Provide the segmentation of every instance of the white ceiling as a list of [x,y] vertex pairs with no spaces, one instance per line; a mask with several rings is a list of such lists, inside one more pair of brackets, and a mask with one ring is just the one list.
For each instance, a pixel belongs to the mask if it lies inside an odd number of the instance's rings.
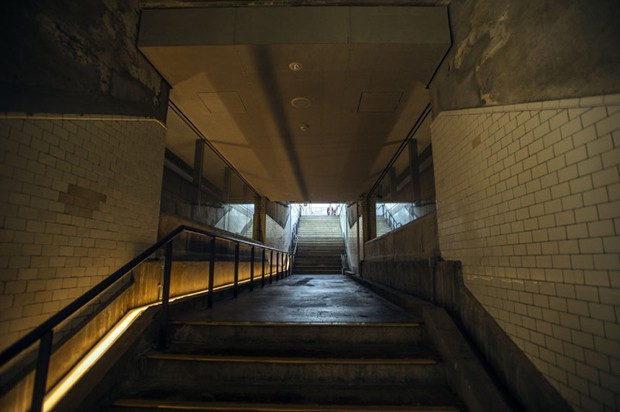
[[[189,120],[259,193],[275,201],[352,201],[370,189],[428,103],[428,93],[425,87],[451,44],[446,7],[241,7],[232,8],[148,9],[143,12],[139,48],[172,86],[171,99]],[[193,162],[192,152],[170,141],[169,148],[189,163]],[[293,71],[289,66],[293,61],[301,64],[301,70]],[[421,151],[430,142],[419,142]]]

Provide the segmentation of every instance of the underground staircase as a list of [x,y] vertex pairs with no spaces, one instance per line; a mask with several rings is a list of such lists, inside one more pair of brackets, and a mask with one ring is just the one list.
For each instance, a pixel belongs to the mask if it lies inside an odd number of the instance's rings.
[[344,242],[340,226],[340,221],[338,216],[302,216],[300,222],[298,233],[298,240],[293,273],[298,274],[336,274],[341,273],[342,262],[341,257],[344,252]]
[[327,325],[189,322],[174,322],[174,341],[168,351],[147,353],[144,368],[146,372],[124,396],[114,401],[111,411],[138,411],[162,409],[185,410],[285,411],[436,410],[457,411],[460,403],[448,387],[441,362],[427,346],[423,328],[418,324],[371,324]]
[[[105,396],[85,402],[80,410],[129,412],[172,410],[215,411],[344,411],[451,411],[468,410],[450,385],[449,370],[434,346],[425,325],[413,316],[343,276],[308,275],[291,277],[230,302],[219,310],[175,313],[171,322],[167,349],[158,351],[150,345],[129,363],[118,365],[98,387],[110,387]],[[283,321],[295,305],[305,305],[305,312],[296,311],[297,321]],[[281,304],[269,313],[261,306],[274,301]],[[340,322],[349,318],[353,322]]]

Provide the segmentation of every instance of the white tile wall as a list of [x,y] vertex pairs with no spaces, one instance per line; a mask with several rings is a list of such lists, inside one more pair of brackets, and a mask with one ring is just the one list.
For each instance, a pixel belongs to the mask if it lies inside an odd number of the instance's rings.
[[444,258],[462,261],[466,285],[517,344],[577,410],[620,410],[620,95],[606,96],[464,110],[440,113],[431,125],[438,209],[437,213],[441,252]]
[[70,117],[3,115],[0,119],[0,350],[10,344],[115,270],[156,240],[158,222],[165,139],[165,130],[160,123],[148,119],[120,118]]

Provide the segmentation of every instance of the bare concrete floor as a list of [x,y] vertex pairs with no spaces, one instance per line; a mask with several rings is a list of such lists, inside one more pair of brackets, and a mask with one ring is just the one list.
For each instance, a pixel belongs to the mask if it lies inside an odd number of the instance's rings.
[[260,283],[253,292],[245,292],[236,299],[216,302],[213,309],[207,310],[189,315],[184,320],[247,322],[336,323],[404,323],[419,321],[401,309],[342,275],[294,275],[261,288]]

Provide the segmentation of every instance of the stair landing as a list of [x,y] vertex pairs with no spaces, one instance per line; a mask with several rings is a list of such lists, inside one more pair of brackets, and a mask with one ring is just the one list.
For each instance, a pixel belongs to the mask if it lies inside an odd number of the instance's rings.
[[219,322],[262,322],[285,323],[412,323],[419,321],[398,307],[342,275],[293,275],[264,288],[257,288],[254,292],[241,295],[235,300],[219,302],[216,310],[199,312],[183,318],[185,320]]

